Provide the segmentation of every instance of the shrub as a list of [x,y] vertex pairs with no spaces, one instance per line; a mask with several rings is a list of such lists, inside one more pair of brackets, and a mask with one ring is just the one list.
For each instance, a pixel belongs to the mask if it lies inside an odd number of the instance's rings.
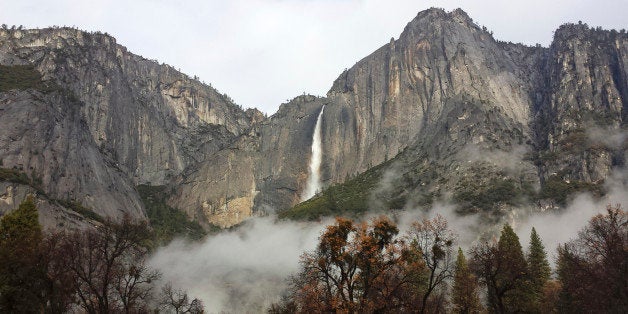
[[19,90],[34,89],[47,93],[59,89],[54,83],[43,81],[40,73],[31,65],[16,65],[10,66],[0,65],[0,92],[4,92],[15,89]]

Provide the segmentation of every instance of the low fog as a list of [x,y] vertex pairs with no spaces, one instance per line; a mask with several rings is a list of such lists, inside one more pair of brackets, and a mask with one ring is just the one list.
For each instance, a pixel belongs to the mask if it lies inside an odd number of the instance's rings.
[[[325,226],[333,222],[331,218],[318,222],[279,221],[273,216],[252,218],[236,229],[209,236],[204,241],[197,243],[176,241],[156,252],[150,263],[164,273],[163,280],[172,282],[173,286],[187,290],[191,296],[202,299],[209,313],[224,312],[262,312],[272,303],[277,301],[288,284],[288,277],[298,271],[300,257],[304,252],[314,250],[318,238]],[[556,247],[576,237],[579,230],[585,226],[592,216],[604,212],[607,204],[628,204],[627,185],[628,171],[618,171],[606,182],[607,196],[598,200],[587,194],[576,195],[564,210],[541,212],[532,208],[519,208],[504,218],[503,223],[508,222],[516,229],[523,247],[527,249],[531,228],[535,227],[542,239],[549,256],[550,263],[554,264]],[[455,205],[440,203],[425,211],[419,209],[396,212],[390,215],[398,224],[402,234],[413,221],[439,214],[447,219],[452,230],[458,234],[458,245],[467,250],[482,236],[498,233],[501,225],[486,226],[479,215],[458,216],[455,212]],[[366,220],[377,214],[365,215]]]
[[591,195],[586,193],[578,195],[572,200],[566,208],[557,213],[553,212],[538,213],[530,215],[524,213],[514,219],[512,223],[522,243],[523,249],[527,249],[528,244],[532,227],[536,229],[544,244],[549,256],[550,263],[555,262],[556,254],[556,249],[558,245],[569,241],[577,236],[578,231],[582,229],[594,215],[605,213],[607,205],[615,205],[620,204],[625,211],[628,204],[628,170],[617,171],[606,181],[605,186],[608,193],[603,199],[595,200]]
[[209,236],[201,243],[188,243],[181,241],[176,241],[158,251],[153,257],[150,264],[161,271],[165,282],[171,282],[173,286],[187,290],[191,297],[201,299],[209,313],[224,312],[262,312],[273,302],[278,301],[281,291],[286,288],[288,276],[298,270],[300,256],[304,251],[314,249],[319,235],[326,224],[332,220],[320,223],[307,223],[278,221],[273,217],[258,217],[249,220],[237,229]]

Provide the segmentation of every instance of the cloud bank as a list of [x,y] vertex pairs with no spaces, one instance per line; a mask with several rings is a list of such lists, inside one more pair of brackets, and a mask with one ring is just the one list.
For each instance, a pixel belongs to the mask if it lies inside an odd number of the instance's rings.
[[303,252],[314,249],[325,223],[278,222],[272,217],[264,217],[250,220],[236,230],[228,231],[207,237],[202,243],[190,243],[176,241],[157,251],[149,263],[163,273],[163,281],[172,283],[174,287],[187,290],[190,296],[201,299],[209,313],[230,312],[230,313],[263,312],[271,303],[279,300],[280,293],[287,287],[287,277],[298,270],[300,257]]
[[[275,217],[257,217],[249,220],[236,229],[209,236],[199,244],[176,241],[156,252],[150,263],[164,274],[163,280],[188,291],[190,296],[202,299],[209,313],[221,313],[264,312],[270,304],[279,300],[282,293],[288,286],[288,278],[299,270],[299,259],[304,252],[314,250],[324,227],[334,222],[332,218],[317,222],[278,221]],[[455,205],[444,203],[436,203],[427,211],[416,209],[389,213],[399,226],[401,236],[407,231],[413,221],[434,217],[438,214],[447,219],[450,227],[458,236],[458,245],[467,250],[479,240],[497,236],[503,223],[510,223],[518,234],[523,247],[527,250],[531,229],[535,227],[545,245],[551,265],[555,262],[557,246],[574,238],[595,214],[604,213],[607,204],[628,204],[628,170],[617,170],[613,176],[606,181],[607,196],[597,200],[586,194],[577,195],[563,210],[541,212],[536,208],[517,208],[496,224],[489,223],[480,214],[461,216],[457,214]],[[371,219],[380,213],[369,213],[362,219]]]

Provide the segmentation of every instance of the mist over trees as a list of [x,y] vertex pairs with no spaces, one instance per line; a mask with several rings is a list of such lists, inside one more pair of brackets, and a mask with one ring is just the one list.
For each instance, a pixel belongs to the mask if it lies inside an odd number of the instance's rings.
[[[557,271],[552,273],[543,241],[534,227],[530,234],[528,250],[524,252],[519,238],[510,225],[504,225],[498,238],[477,243],[465,253],[462,249],[454,250],[459,240],[442,216],[415,221],[403,234],[390,218],[383,215],[365,223],[339,217],[322,232],[315,250],[302,255],[298,272],[289,278],[290,286],[283,298],[268,309],[269,313],[484,313],[558,313],[589,312],[628,313],[628,214],[617,205],[607,207],[606,213],[593,217],[574,239],[558,247]],[[33,198],[28,197],[18,208],[0,218],[0,311],[10,313],[54,313],[75,312],[98,313],[140,313],[155,312],[180,313],[204,313],[204,305],[200,300],[190,298],[185,291],[160,282],[161,274],[146,264],[150,252],[151,232],[145,223],[136,223],[127,218],[117,223],[109,221],[87,230],[44,232],[38,222],[37,209]]]
[[468,251],[469,262],[462,249],[458,249],[457,258],[451,253],[457,238],[448,228],[446,220],[440,216],[415,222],[405,235],[400,235],[397,226],[386,217],[375,218],[369,223],[357,223],[345,218],[337,218],[335,223],[327,227],[321,236],[316,250],[302,255],[300,272],[290,278],[291,286],[282,300],[270,307],[269,313],[445,313],[449,312],[460,313],[552,313],[595,312],[628,313],[628,215],[618,206],[608,206],[606,214],[593,217],[576,239],[560,247],[557,276],[553,276],[543,242],[533,227],[531,232],[528,251],[524,252],[518,237],[510,225],[504,225],[499,238],[478,243]]

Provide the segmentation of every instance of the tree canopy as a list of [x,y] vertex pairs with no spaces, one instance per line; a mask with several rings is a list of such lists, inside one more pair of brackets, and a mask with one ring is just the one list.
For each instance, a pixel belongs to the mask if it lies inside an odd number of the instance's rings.
[[19,206],[16,210],[4,215],[0,221],[0,311],[5,312],[33,312],[44,307],[45,301],[43,294],[43,290],[46,284],[46,277],[45,270],[41,262],[42,257],[39,253],[39,249],[42,239],[42,230],[38,220],[38,213],[33,196],[28,196]]

